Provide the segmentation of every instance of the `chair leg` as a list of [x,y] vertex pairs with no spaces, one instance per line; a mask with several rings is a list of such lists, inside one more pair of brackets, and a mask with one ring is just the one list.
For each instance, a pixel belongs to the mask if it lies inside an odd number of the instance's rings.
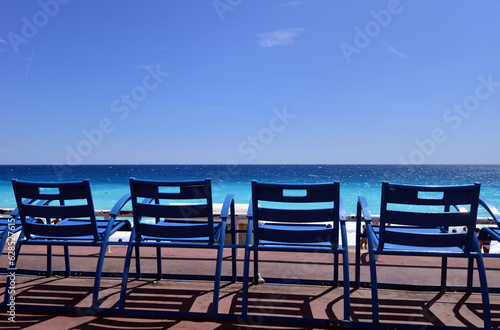
[[53,275],[52,262],[52,246],[48,245],[47,246],[47,252],[46,256],[47,262],[47,271],[46,275],[47,277],[51,277]]
[[471,258],[470,257],[468,261],[467,280],[467,288],[466,292],[468,293],[472,293],[473,281],[473,272],[474,260]]
[[220,292],[221,274],[222,263],[223,253],[223,245],[222,243],[218,249],[217,256],[216,270],[214,282],[214,291],[213,296],[212,311],[213,315],[218,313],[219,299]]
[[[483,310],[484,328],[491,328],[491,316],[489,296],[487,283],[486,274],[484,263],[482,256],[479,253],[476,259],[479,276],[480,282],[483,306]],[[470,260],[474,261],[472,258]]]
[[135,250],[136,269],[136,279],[140,279],[141,277],[141,273],[140,256],[140,247],[137,245],[135,248],[136,252]]
[[447,257],[442,257],[441,276],[441,292],[445,292],[446,291],[447,275]]
[[254,254],[254,271],[253,282],[254,284],[258,284],[259,273],[258,266],[258,250],[256,249],[253,250]]
[[[232,281],[234,284],[237,280],[237,248],[232,247],[231,251],[232,265]],[[232,212],[231,217],[231,231],[230,229],[231,237],[231,244],[236,245],[237,243],[236,227],[236,223],[234,219],[234,212]]]
[[339,262],[339,257],[338,253],[335,253],[334,256],[334,286],[338,286],[339,278],[338,270]]
[[71,275],[71,266],[70,261],[69,246],[65,245],[64,247],[65,265],[66,277],[70,277]]
[[224,246],[226,227],[226,222],[222,222],[220,230],[220,234],[218,250],[217,255],[216,269],[214,283],[213,303],[212,308],[212,313],[218,313],[219,297],[221,277],[222,262],[223,256]]
[[161,247],[158,246],[156,249],[157,257],[157,280],[161,280],[162,278],[162,260]]
[[245,316],[248,314],[248,301],[249,279],[250,255],[250,251],[249,247],[245,247],[244,254],[244,268],[243,273],[242,304],[242,315]]
[[221,276],[221,272],[223,253],[223,245],[222,243],[218,249],[217,258],[216,269],[214,285],[213,301],[212,308],[212,313],[217,315],[218,311],[219,299],[220,288]]
[[103,265],[106,251],[107,247],[107,240],[101,244],[101,247],[95,274],[94,287],[93,293],[92,306],[90,307],[98,307],[98,303],[100,286],[100,281],[101,281]]
[[[478,241],[476,237],[474,237],[473,244],[473,249],[476,253],[475,256],[478,270],[482,297],[484,328],[491,328],[491,316],[489,296],[485,267],[483,258],[481,254],[481,250]],[[468,271],[472,274],[473,264],[473,258],[469,258],[469,267]],[[471,284],[471,291],[472,289],[472,282]]]
[[350,314],[350,287],[349,266],[348,249],[346,248],[343,253],[343,274],[344,296],[344,320],[349,320]]
[[354,287],[357,288],[361,287],[360,286],[360,274],[361,264],[360,260],[361,256],[361,251],[360,244],[358,244],[356,245],[355,256],[355,283]]
[[378,298],[377,277],[376,272],[375,255],[373,251],[374,250],[369,250],[370,275],[371,279],[372,302],[372,319],[374,323],[378,323],[379,321]]
[[[133,249],[133,245],[132,243],[133,241],[132,236],[128,244],[126,256],[124,264],[124,268],[122,276],[122,281],[120,295],[119,308],[124,310],[125,306],[125,302],[128,279]],[[137,254],[136,256],[136,260],[138,258]]]
[[232,267],[232,281],[234,284],[237,280],[237,248],[233,248],[231,249]]

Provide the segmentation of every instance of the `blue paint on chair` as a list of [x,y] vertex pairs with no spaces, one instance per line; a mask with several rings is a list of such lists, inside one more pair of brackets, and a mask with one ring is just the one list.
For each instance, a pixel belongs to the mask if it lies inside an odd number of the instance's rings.
[[[362,196],[358,196],[357,219],[356,275],[355,286],[359,288],[359,270],[360,260],[359,235],[362,217],[365,223],[368,241],[368,250],[371,278],[373,321],[379,323],[378,296],[378,282],[376,270],[376,255],[429,256],[442,258],[441,277],[441,291],[446,291],[447,257],[468,258],[467,292],[472,292],[473,276],[473,261],[476,260],[480,281],[484,315],[484,324],[486,328],[491,327],[491,317],[487,283],[484,265],[475,231],[480,188],[480,184],[476,184],[456,186],[424,186],[393,184],[383,181],[379,225],[375,226],[372,222],[371,214],[366,199]],[[455,233],[448,231],[453,226],[467,227],[467,231]],[[417,206],[426,210],[416,210],[411,206]],[[452,213],[452,206],[457,210]]]
[[[55,274],[52,265],[52,246],[63,246],[65,258],[65,276],[71,276],[82,272],[71,270],[70,261],[69,246],[94,246],[101,247],[95,273],[92,303],[91,307],[98,307],[100,283],[106,248],[109,242],[109,236],[118,230],[130,230],[130,220],[117,220],[116,218],[122,208],[130,198],[128,194],[122,197],[116,204],[110,213],[110,219],[98,219],[95,214],[89,181],[85,180],[74,182],[32,182],[13,180],[12,182],[22,231],[16,245],[14,254],[15,258],[9,266],[15,269],[17,261],[20,256],[21,247],[25,245],[45,245],[47,249],[47,255],[46,270],[17,269],[15,274],[43,274],[49,277]],[[7,285],[4,300],[5,304],[11,299]]]
[[[320,253],[329,253],[334,255],[333,272],[333,280],[271,279],[283,283],[297,283],[320,284],[330,281],[335,288],[338,284],[339,255],[342,255],[344,296],[344,318],[349,320],[350,296],[349,265],[345,210],[340,195],[340,182],[317,184],[284,184],[262,183],[252,180],[252,199],[249,206],[248,217],[248,225],[245,248],[242,309],[242,315],[248,315],[248,300],[250,257],[252,251],[254,268],[253,283],[257,285],[259,276],[259,251],[305,252]],[[342,245],[339,240],[339,231],[342,237]],[[270,278],[264,278],[266,282],[270,282]]]
[[[164,278],[162,267],[161,247],[179,248],[204,248],[217,250],[216,268],[214,277],[214,289],[212,309],[212,313],[218,313],[221,272],[225,235],[227,231],[231,233],[234,245],[236,228],[233,195],[227,195],[222,208],[220,221],[215,221],[213,215],[211,180],[171,182],[167,181],[137,180],[131,177],[130,184],[134,220],[134,224],[127,251],[122,281],[120,301],[120,309],[125,308],[125,302],[127,294],[127,285],[133,249],[135,248],[136,271],[136,280],[142,277],[141,266],[140,247],[156,247],[157,259],[157,279]],[[232,248],[232,281],[236,282],[236,250]],[[231,230],[227,226],[227,219],[230,213],[231,219]]]

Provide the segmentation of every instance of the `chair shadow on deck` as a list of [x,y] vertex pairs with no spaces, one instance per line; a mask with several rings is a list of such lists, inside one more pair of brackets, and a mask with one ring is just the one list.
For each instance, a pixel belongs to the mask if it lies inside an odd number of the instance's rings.
[[9,320],[7,316],[0,318],[0,329],[10,329],[14,328],[14,324],[16,329],[22,329],[37,325],[42,322],[49,320],[55,316],[51,315],[27,314],[16,314],[15,319],[15,323]]
[[168,329],[180,323],[180,321],[164,320],[151,320],[145,319],[135,320],[119,318],[103,317],[98,317],[98,318],[74,327],[68,329],[73,330],[77,330],[84,329],[88,330],[111,329],[109,328],[118,329],[140,329],[155,330]]
[[[257,292],[248,292],[248,312],[255,323],[259,324],[259,316],[287,317],[308,318],[339,319],[343,318],[341,306],[334,310],[334,305],[343,302],[344,298],[343,294],[337,295],[332,291],[339,290],[344,290],[340,287],[336,288],[328,286],[322,287],[321,291],[309,294],[305,293],[293,293],[293,291],[273,290],[268,287],[280,288],[284,289],[286,286],[280,285],[261,284],[260,287],[266,287],[265,289],[261,289]],[[241,314],[242,308],[242,293],[238,292],[237,294],[233,295],[229,314]],[[324,304],[324,308],[320,309],[321,314],[316,314],[312,311],[318,311],[318,306],[312,306],[313,303],[321,298],[329,302]],[[333,299],[328,298],[328,295],[336,295]],[[251,288],[256,285],[252,285],[248,288]]]
[[[305,318],[312,318],[313,316],[312,310],[309,301],[312,296],[306,295],[284,294],[268,292],[250,292],[248,295],[248,313],[252,315],[267,315],[292,317],[298,315]],[[242,295],[238,294],[233,297],[230,312],[230,314],[241,314],[241,303]]]
[[36,279],[32,279],[22,283],[16,282],[16,293],[15,300],[16,304],[29,305],[34,305],[67,306],[76,306],[82,301],[92,296],[93,288],[84,285],[78,286],[74,285],[77,281],[71,281],[71,285],[64,285],[64,279],[57,277],[50,278],[42,277]]
[[[430,309],[443,295],[443,293],[438,293],[435,297],[430,300],[426,298],[413,300],[394,298],[385,298],[379,299],[380,322],[385,323],[396,323],[401,324],[406,323],[425,324],[437,326],[445,326],[444,322],[439,319]],[[352,321],[365,322],[371,322],[372,318],[372,301],[370,297],[365,298],[361,297],[356,297],[355,295],[351,297],[351,317]],[[354,293],[359,289],[355,289],[350,292]]]
[[[196,300],[200,297],[208,294],[212,294],[213,290],[188,289],[174,288],[160,288],[156,285],[156,281],[147,281],[146,283],[136,286],[126,293],[127,303],[127,308],[133,309],[156,310],[160,310],[178,312],[190,312]],[[119,308],[119,303],[118,301],[112,308]],[[211,309],[211,305],[207,307]]]
[[[460,322],[461,322],[467,327],[474,327],[475,325],[468,320],[468,318],[463,315],[463,308],[468,310],[479,318],[483,318],[483,306],[481,303],[468,301],[472,293],[464,293],[464,296],[461,298],[453,309],[454,314]],[[492,328],[500,328],[500,304],[494,304],[490,303],[491,317],[492,324]]]

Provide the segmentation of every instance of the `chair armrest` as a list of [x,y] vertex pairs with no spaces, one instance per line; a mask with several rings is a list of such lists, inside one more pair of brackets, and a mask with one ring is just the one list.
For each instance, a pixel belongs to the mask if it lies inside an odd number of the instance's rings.
[[339,217],[340,221],[346,222],[347,220],[346,214],[342,198],[340,198],[339,201]]
[[248,220],[247,225],[246,238],[245,242],[245,246],[251,246],[253,229],[253,220],[254,222],[253,213],[253,207],[252,198],[251,198],[249,203],[247,215]]
[[347,219],[345,210],[342,198],[340,198],[339,201],[339,216],[340,224],[339,222],[340,227],[340,231],[342,240],[342,248],[348,249],[347,233],[346,224]]
[[[130,193],[127,193],[120,198],[109,213],[110,217],[106,228],[106,233],[110,233],[113,228],[116,218],[124,206],[130,201],[131,197]],[[129,224],[129,226],[131,226],[131,222],[132,221],[128,220]],[[108,237],[106,237],[107,241]]]
[[251,197],[249,204],[247,213],[247,217],[249,218],[253,218],[253,204],[252,199]]
[[500,228],[500,213],[496,207],[490,202],[486,199],[484,198],[480,198],[479,201],[479,205],[481,205],[493,218],[493,219],[497,224]]
[[253,217],[249,217],[247,226],[246,235],[245,246],[251,246],[253,229],[253,221],[254,221]]
[[[236,231],[235,209],[234,200],[234,194],[228,194],[225,199],[220,213],[221,221],[226,222],[230,212],[231,217],[230,222],[231,220],[231,227],[230,232],[231,234],[232,244],[235,244],[236,236],[235,237]],[[228,230],[226,226],[226,228],[226,233]]]
[[220,216],[223,219],[227,219],[228,215],[231,210],[231,214],[234,218],[234,194],[228,194],[225,198],[221,211]]
[[371,228],[371,214],[365,196],[358,196],[356,215],[356,224],[355,247],[356,245],[355,254],[356,255],[355,262],[355,287],[358,288],[360,287],[361,259],[361,227],[362,216],[367,225],[365,229],[365,234],[369,233],[368,232],[368,228],[372,229]]
[[[357,233],[357,239],[359,240],[361,228],[361,216],[363,216],[366,227],[366,234],[369,242],[371,241],[373,245],[378,246],[378,240],[375,235],[372,226],[372,219],[368,204],[364,196],[358,196],[357,213],[357,219],[356,217],[357,225],[356,231]],[[371,246],[368,246],[369,251],[371,248]]]
[[122,209],[127,203],[127,202],[131,200],[131,194],[129,193],[127,193],[119,199],[115,205],[113,207],[109,214],[111,218],[116,218]]
[[363,196],[358,196],[358,209],[357,216],[359,216],[363,215],[365,223],[366,222],[370,222],[370,224],[372,220],[371,215],[368,204],[365,197]]

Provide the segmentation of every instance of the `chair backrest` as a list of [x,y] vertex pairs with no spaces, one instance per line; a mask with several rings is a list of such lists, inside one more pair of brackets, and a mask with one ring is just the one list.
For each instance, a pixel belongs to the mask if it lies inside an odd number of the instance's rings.
[[[142,240],[144,236],[149,237],[180,238],[208,237],[210,243],[214,243],[213,207],[212,202],[211,179],[195,181],[168,181],[138,180],[130,177],[130,184],[134,223],[136,230],[136,240]],[[164,226],[156,224],[163,219],[176,220],[179,225]],[[190,224],[185,227],[181,224]],[[150,218],[147,222],[144,218]]]
[[[480,188],[480,183],[467,185],[449,186],[425,186],[394,184],[383,182],[382,187],[381,209],[380,214],[380,224],[379,249],[383,249],[386,243],[409,246],[422,247],[435,247],[439,248],[452,247],[463,247],[467,252],[471,251],[476,222]],[[437,238],[436,233],[426,233],[424,228],[443,228]],[[466,227],[467,232],[458,231],[454,233],[448,233],[449,227]],[[460,212],[452,210],[453,206],[463,206]],[[396,226],[400,226],[398,230],[390,230]]]
[[254,220],[254,231],[255,243],[258,244],[259,239],[259,230],[258,232],[259,221],[268,221],[286,223],[325,223],[332,222],[333,228],[333,235],[329,236],[332,242],[337,247],[339,242],[339,224],[341,207],[340,190],[340,182],[313,184],[290,184],[260,183],[254,180],[252,183],[252,209]]
[[[14,180],[12,182],[16,201],[23,229],[26,239],[30,239],[34,235],[55,238],[66,238],[73,237],[92,236],[94,240],[98,240],[99,236],[89,181],[85,180],[76,182],[33,182]],[[79,224],[75,222],[71,225],[55,225],[57,222],[68,218],[86,220]]]

